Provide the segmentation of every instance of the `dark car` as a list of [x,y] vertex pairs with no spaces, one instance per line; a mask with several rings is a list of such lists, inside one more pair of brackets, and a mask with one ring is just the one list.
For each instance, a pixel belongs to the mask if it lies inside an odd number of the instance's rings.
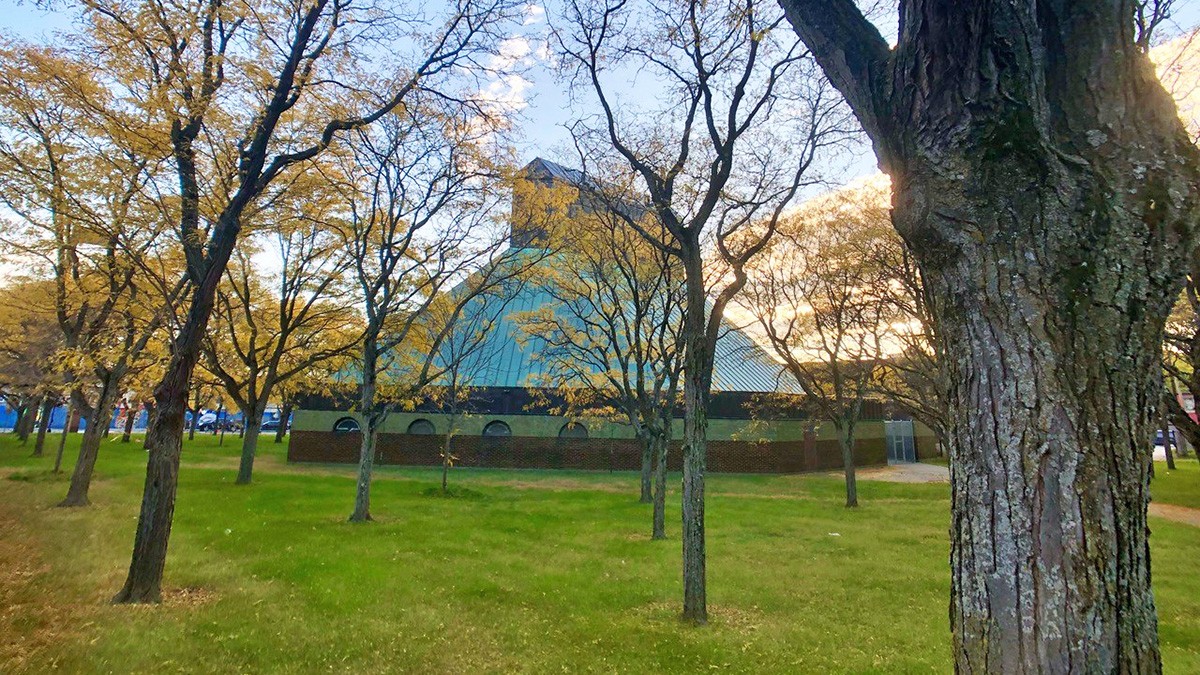
[[[1163,446],[1163,434],[1162,429],[1157,429],[1153,445],[1159,446]],[[1176,436],[1176,429],[1171,428],[1169,438],[1172,445],[1179,445]]]
[[280,418],[271,418],[263,421],[260,427],[260,430],[265,431],[277,431],[280,427]]

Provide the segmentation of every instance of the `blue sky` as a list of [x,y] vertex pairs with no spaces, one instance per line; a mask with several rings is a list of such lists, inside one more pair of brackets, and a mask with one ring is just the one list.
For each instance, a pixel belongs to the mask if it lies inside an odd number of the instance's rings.
[[[506,56],[524,67],[524,76],[491,83],[494,95],[520,108],[522,117],[518,144],[520,160],[528,161],[539,155],[570,162],[570,135],[563,126],[572,118],[571,102],[565,86],[546,65],[545,54],[548,27],[545,10],[532,3],[527,9],[523,26],[515,28],[511,39],[506,45]],[[38,41],[53,41],[54,31],[69,27],[69,16],[61,12],[45,11],[27,1],[0,0],[0,34]],[[841,182],[876,171],[875,161],[868,148],[864,145],[836,159]],[[1174,18],[1163,33],[1177,33],[1200,25],[1200,0],[1177,0]]]

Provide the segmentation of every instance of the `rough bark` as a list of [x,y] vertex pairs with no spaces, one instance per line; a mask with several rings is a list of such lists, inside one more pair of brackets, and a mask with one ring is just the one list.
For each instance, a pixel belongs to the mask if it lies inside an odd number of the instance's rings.
[[235,483],[241,485],[249,484],[252,480],[253,466],[256,454],[257,442],[260,432],[260,428],[263,412],[261,408],[256,407],[243,410],[244,417],[241,455],[238,474]]
[[788,16],[866,128],[894,185],[893,222],[913,251],[927,285],[948,365],[952,493],[951,612],[956,668],[961,672],[1160,672],[1146,520],[1151,462],[1148,445],[1162,388],[1160,354],[1165,319],[1180,289],[1200,216],[1200,159],[1133,36],[1133,3],[902,1],[899,45],[892,50],[849,1],[783,0]]
[[44,454],[45,439],[49,430],[51,416],[57,402],[56,398],[48,394],[42,399],[39,421],[33,454],[34,457],[42,457]]

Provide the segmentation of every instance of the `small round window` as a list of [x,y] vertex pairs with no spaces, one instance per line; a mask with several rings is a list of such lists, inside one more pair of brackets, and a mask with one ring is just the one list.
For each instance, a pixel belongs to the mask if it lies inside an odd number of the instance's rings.
[[512,435],[510,427],[503,421],[496,420],[488,423],[483,430],[483,436],[488,437],[507,437]]
[[577,422],[569,422],[562,427],[559,432],[559,437],[563,438],[584,439],[588,438],[588,432],[585,426]]
[[357,419],[350,417],[343,417],[336,422],[333,428],[334,433],[342,434],[360,432],[361,428],[359,421]]
[[432,435],[436,432],[434,424],[430,421],[426,419],[419,419],[412,422],[408,428],[407,433],[411,435]]

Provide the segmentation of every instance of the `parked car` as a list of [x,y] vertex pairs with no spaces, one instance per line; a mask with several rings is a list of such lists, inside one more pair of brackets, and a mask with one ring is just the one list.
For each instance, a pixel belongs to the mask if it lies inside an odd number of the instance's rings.
[[278,430],[280,426],[280,418],[270,418],[263,421],[260,427],[261,431],[268,431],[273,432]]
[[[1157,446],[1163,446],[1163,433],[1161,429],[1156,430],[1154,445]],[[1170,440],[1173,446],[1177,446],[1178,442],[1176,434],[1176,431],[1173,427],[1170,431]]]
[[216,427],[217,417],[216,413],[211,411],[202,412],[196,422],[196,429],[199,431],[210,431]]

